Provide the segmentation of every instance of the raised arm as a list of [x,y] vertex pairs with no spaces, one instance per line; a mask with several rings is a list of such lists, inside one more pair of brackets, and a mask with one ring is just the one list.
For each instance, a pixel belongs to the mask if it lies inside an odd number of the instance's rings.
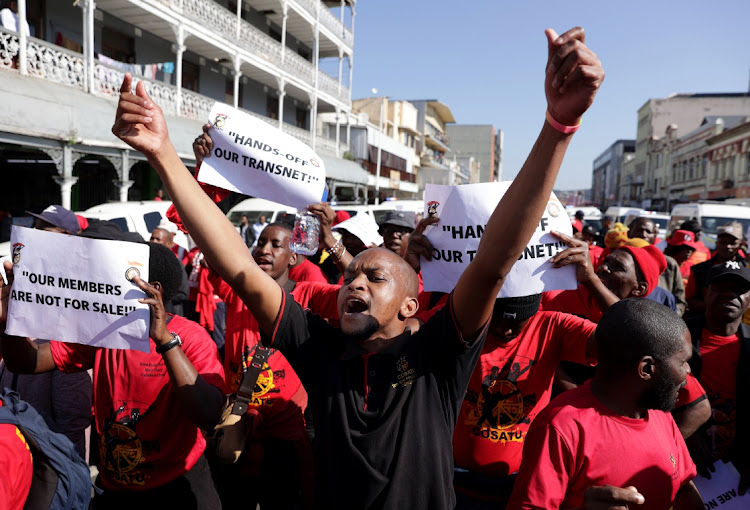
[[[454,310],[462,332],[467,337],[473,336],[490,317],[495,298],[515,262],[519,257],[539,223],[549,199],[558,172],[573,133],[562,133],[546,121],[532,150],[521,170],[489,219],[476,255],[457,283],[453,298]],[[586,47],[584,29],[577,27],[559,36],[551,28],[545,31],[548,42],[548,60],[546,69],[545,86],[549,116],[562,126],[575,126],[591,104],[604,76],[604,72],[596,55]]]
[[332,232],[332,228],[335,217],[335,212],[325,201],[318,204],[312,204],[308,206],[308,211],[316,215],[320,222],[320,241],[327,251],[336,265],[337,269],[343,274],[353,259],[353,257],[346,249],[341,242],[336,240]]
[[210,265],[238,294],[254,315],[262,331],[269,332],[281,305],[282,291],[276,282],[256,265],[244,242],[230,221],[203,191],[181,161],[169,138],[167,126],[161,109],[148,95],[142,82],[138,83],[135,94],[131,93],[132,76],[126,74],[122,83],[116,117],[112,132],[131,147],[143,153],[159,175],[181,218],[196,243],[201,249]]

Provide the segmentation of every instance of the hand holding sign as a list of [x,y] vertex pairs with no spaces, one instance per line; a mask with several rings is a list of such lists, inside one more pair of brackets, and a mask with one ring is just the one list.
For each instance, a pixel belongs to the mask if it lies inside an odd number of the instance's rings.
[[[2,270],[5,274],[6,279],[0,279],[0,334],[4,328],[8,315],[8,308],[11,289],[13,281],[13,276],[12,263],[6,260],[3,264]],[[5,280],[7,280],[7,284],[5,284]]]
[[150,313],[150,336],[154,343],[158,346],[165,344],[172,340],[172,335],[168,330],[166,324],[166,318],[167,314],[163,304],[161,286],[158,281],[151,284],[144,281],[137,276],[133,278],[133,282],[150,297],[146,298],[142,298],[138,300],[141,303],[149,305]]
[[578,282],[584,284],[590,280],[595,276],[595,272],[589,253],[588,243],[583,241],[556,231],[551,231],[550,234],[568,245],[569,247],[556,255],[550,260],[554,268],[560,268],[572,264],[576,264],[576,275]]
[[203,133],[196,138],[193,143],[194,154],[197,162],[197,166],[200,166],[204,158],[210,156],[213,146],[213,142],[208,133],[211,128],[211,123],[207,123],[202,126]]
[[404,256],[405,261],[410,264],[418,274],[421,269],[421,259],[423,258],[428,261],[432,261],[434,248],[431,242],[424,234],[425,229],[429,226],[438,223],[439,219],[437,216],[428,216],[420,221],[415,229],[412,233],[409,239]]

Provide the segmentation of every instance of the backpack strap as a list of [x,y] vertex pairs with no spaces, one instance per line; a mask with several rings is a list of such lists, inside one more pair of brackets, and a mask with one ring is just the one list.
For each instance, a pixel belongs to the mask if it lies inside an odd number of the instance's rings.
[[241,384],[236,394],[232,410],[233,415],[241,416],[245,414],[252,397],[256,383],[265,363],[269,356],[271,349],[260,344],[256,344],[254,355],[246,371],[244,372]]

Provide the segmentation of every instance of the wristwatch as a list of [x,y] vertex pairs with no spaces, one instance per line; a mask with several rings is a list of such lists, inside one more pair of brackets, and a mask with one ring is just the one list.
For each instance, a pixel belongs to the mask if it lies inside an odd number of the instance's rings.
[[173,338],[168,342],[164,344],[158,346],[157,345],[155,349],[157,353],[162,354],[177,346],[182,346],[182,341],[178,334],[174,333],[175,332],[170,332]]

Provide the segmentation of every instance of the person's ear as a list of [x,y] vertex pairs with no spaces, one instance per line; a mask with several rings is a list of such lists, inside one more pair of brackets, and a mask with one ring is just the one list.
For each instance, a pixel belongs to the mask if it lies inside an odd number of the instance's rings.
[[291,252],[291,254],[289,260],[289,266],[290,268],[295,266],[297,262],[298,258],[298,257],[296,252]]
[[644,281],[637,282],[636,288],[631,292],[631,297],[644,297],[648,294],[649,288],[648,283]]
[[638,375],[641,380],[645,381],[649,381],[653,379],[655,375],[656,367],[656,360],[651,356],[644,356],[639,359],[638,365]]
[[409,297],[405,297],[403,301],[399,310],[399,314],[401,318],[406,319],[414,316],[418,312],[419,304],[417,298]]

